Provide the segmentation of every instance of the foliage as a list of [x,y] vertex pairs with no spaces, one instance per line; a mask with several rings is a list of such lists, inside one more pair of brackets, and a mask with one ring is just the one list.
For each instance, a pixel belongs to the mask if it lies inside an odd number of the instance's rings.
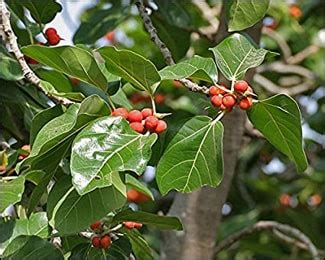
[[[275,54],[284,50],[264,34],[260,47],[242,30],[252,27],[267,15],[277,22],[277,32],[287,40],[295,53],[312,43],[318,23],[318,14],[311,11],[318,6],[315,0],[309,7],[307,1],[303,2],[303,18],[287,17],[288,6],[284,4],[273,4],[269,1],[239,0],[226,1],[229,35],[217,43],[203,35],[202,29],[211,23],[196,4],[185,1],[170,1],[156,0],[150,16],[160,38],[171,51],[177,63],[165,66],[161,55],[144,30],[142,21],[126,1],[112,1],[109,8],[103,0],[83,12],[79,27],[72,36],[75,46],[61,45],[57,47],[36,44],[48,23],[61,14],[62,6],[56,1],[7,1],[12,16],[11,21],[22,51],[26,58],[34,60],[30,65],[40,79],[45,94],[23,79],[20,66],[12,54],[7,51],[4,43],[0,50],[0,109],[1,113],[0,134],[2,149],[0,153],[0,212],[5,212],[0,221],[0,256],[5,259],[44,259],[127,259],[131,253],[139,259],[152,259],[160,253],[155,229],[182,230],[182,224],[176,217],[157,214],[160,210],[167,211],[162,196],[174,196],[173,190],[180,192],[191,192],[203,186],[217,187],[223,179],[223,147],[227,145],[223,140],[224,130],[221,118],[230,116],[231,110],[214,108],[201,93],[191,93],[184,85],[183,78],[201,86],[215,85],[222,89],[222,83],[230,84],[226,91],[240,99],[254,97],[253,106],[246,111],[248,120],[266,139],[252,139],[243,149],[238,160],[238,179],[232,188],[227,205],[232,208],[231,215],[225,219],[218,237],[223,238],[230,233],[266,216],[293,223],[309,235],[316,245],[321,245],[325,235],[319,227],[324,216],[324,208],[319,207],[324,191],[324,152],[317,138],[304,138],[302,123],[322,135],[324,122],[324,98],[319,98],[319,92],[305,91],[303,96],[293,97],[281,93],[271,96],[256,80],[249,85],[253,90],[240,94],[234,90],[234,85],[254,69],[274,82],[286,80],[274,71],[262,70],[270,63],[282,59]],[[219,258],[262,257],[289,258],[288,250],[268,237],[252,236],[236,249],[221,253]],[[158,135],[151,130],[140,134],[121,116],[113,116],[111,112],[117,107],[124,107],[129,110],[150,107],[154,110],[155,116],[168,122],[168,130]],[[92,247],[89,237],[101,236],[102,232],[112,234],[113,242],[108,250]],[[304,60],[301,65],[316,72],[323,60],[312,55]],[[69,98],[74,103],[67,106],[56,104],[46,95]],[[268,170],[272,161],[286,168],[286,173],[274,175]],[[315,113],[310,115],[307,107],[299,108],[303,100],[317,104]],[[141,223],[145,226],[140,230],[126,228],[123,223],[127,221]],[[89,226],[100,219],[103,229],[93,230]],[[136,190],[138,196],[138,206],[130,197],[130,192]],[[57,249],[52,243],[56,237],[61,237],[61,248]],[[311,86],[319,85],[323,79],[320,72]],[[151,170],[155,174],[155,181],[147,181]],[[32,150],[22,148],[24,144],[30,144]],[[119,40],[117,31],[123,35]],[[23,31],[18,25],[24,24]],[[206,1],[212,6],[214,1]]]

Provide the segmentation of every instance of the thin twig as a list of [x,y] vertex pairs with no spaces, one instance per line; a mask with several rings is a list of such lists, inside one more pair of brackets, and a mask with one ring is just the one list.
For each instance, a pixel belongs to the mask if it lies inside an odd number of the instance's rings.
[[315,45],[311,45],[294,55],[288,58],[287,61],[288,64],[298,64],[311,55],[312,55],[318,52],[320,48],[321,47],[319,47]]
[[307,250],[309,251],[312,256],[312,260],[320,260],[318,250],[309,238],[303,233],[299,230],[291,226],[284,224],[279,223],[275,221],[259,221],[253,225],[248,227],[233,234],[218,244],[215,249],[215,254],[216,254],[223,250],[228,248],[243,238],[254,233],[265,230],[277,230],[286,235],[287,236],[294,238],[305,245]]
[[46,95],[52,100],[56,103],[60,103],[66,105],[74,103],[68,99],[55,96],[48,92],[42,87],[40,78],[38,78],[34,72],[30,68],[26,62],[24,56],[20,50],[17,42],[17,38],[11,26],[10,21],[10,13],[7,8],[3,0],[0,0],[1,7],[0,14],[0,23],[1,33],[4,37],[9,46],[8,50],[13,53],[22,69],[23,74],[26,80],[34,85],[42,92]]
[[[156,30],[144,5],[143,0],[137,0],[136,5],[139,11],[141,17],[144,23],[145,28],[149,34],[151,39],[156,45],[159,49],[162,54],[167,65],[174,65],[175,63],[171,52],[166,45],[159,37]],[[187,79],[180,79],[179,81],[186,87],[190,90],[194,92],[202,92],[206,94],[207,94],[209,90],[206,86],[200,86],[193,82]]]

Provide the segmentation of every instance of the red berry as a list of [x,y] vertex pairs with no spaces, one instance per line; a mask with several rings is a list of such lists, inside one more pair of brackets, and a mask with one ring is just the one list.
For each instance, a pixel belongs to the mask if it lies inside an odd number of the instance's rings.
[[138,110],[131,110],[133,111],[129,112],[128,118],[127,118],[129,122],[141,122],[143,118],[143,117],[142,113]]
[[101,247],[105,249],[107,249],[111,244],[111,238],[107,235],[106,235],[102,237],[100,241]]
[[148,130],[152,130],[156,128],[159,121],[155,116],[148,116],[145,120],[145,126]]
[[222,103],[222,97],[223,99],[222,95],[216,95],[212,97],[211,98],[211,103],[216,107],[220,107]]
[[238,81],[234,84],[234,90],[238,92],[244,93],[248,88],[249,86],[246,81],[242,80]]
[[94,222],[94,223],[90,225],[90,228],[95,231],[95,230],[99,230],[97,229],[101,228],[102,222],[101,221],[98,221]]
[[141,134],[144,132],[144,125],[143,127],[142,123],[138,122],[132,122],[131,124],[130,122],[130,127],[135,131]]
[[226,94],[222,99],[222,104],[227,108],[232,108],[236,103],[236,98],[231,94]]
[[138,229],[142,227],[142,223],[133,222],[131,221],[126,221],[128,222],[123,222],[124,227],[128,229],[132,229],[134,228]]
[[211,96],[218,95],[218,87],[215,86],[211,86],[209,89],[209,95]]
[[116,108],[118,109],[114,109],[111,114],[113,116],[120,116],[126,119],[127,119],[129,114],[127,110],[128,109],[122,108]]
[[107,33],[106,33],[105,37],[108,41],[113,42],[115,38],[114,32],[109,32]]
[[59,35],[55,34],[46,35],[48,36],[48,41],[49,45],[53,45],[51,46],[57,45],[60,41],[61,39]]
[[155,131],[155,133],[159,134],[163,132],[167,129],[167,123],[163,120],[158,120],[157,126],[156,127],[154,131]]
[[245,110],[249,109],[252,105],[253,104],[252,97],[247,97],[243,98],[240,102],[239,105],[241,109]]
[[141,112],[144,119],[148,117],[148,116],[152,116],[153,114],[153,110],[150,108],[143,108]]
[[92,239],[92,245],[96,248],[101,248],[101,238],[98,236],[94,236]]
[[55,28],[51,27],[47,29],[46,29],[45,33],[47,36],[57,34],[57,30]]
[[129,202],[133,202],[138,203],[144,202],[149,200],[148,196],[143,193],[140,192],[134,189],[130,189],[127,193],[127,199]]

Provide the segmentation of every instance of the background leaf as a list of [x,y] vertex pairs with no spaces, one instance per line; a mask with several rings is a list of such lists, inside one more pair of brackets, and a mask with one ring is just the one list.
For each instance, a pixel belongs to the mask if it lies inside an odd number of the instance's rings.
[[0,204],[0,213],[4,211],[9,205],[14,204],[20,201],[22,197],[25,188],[24,185],[25,180],[23,176],[21,176],[13,180],[5,182],[1,181],[0,182],[0,199],[1,197]]
[[230,31],[239,31],[247,28],[252,26],[262,19],[266,13],[268,9],[270,0],[233,0],[229,13],[229,22],[228,26]]
[[61,5],[54,0],[43,1],[41,0],[25,0],[20,3],[30,11],[32,17],[36,22],[46,24],[52,21],[55,17],[57,13],[61,12],[62,8]]
[[106,91],[107,87],[107,82],[105,77],[102,73],[92,54],[84,49],[78,47],[72,46],[48,47],[36,45],[29,45],[21,49],[23,53],[32,58],[43,64],[48,66],[71,77],[79,79],[92,85],[102,89],[102,90]]
[[301,115],[298,105],[291,97],[283,94],[279,94],[270,98],[256,102],[248,112],[248,116],[254,127],[258,129],[273,146],[286,155],[296,164],[298,171],[302,172],[307,168],[308,164],[303,148],[302,138]]
[[157,228],[166,230],[171,229],[182,230],[183,228],[181,223],[179,219],[175,217],[165,216],[161,216],[146,212],[142,211],[134,211],[130,209],[126,209],[116,214],[113,219],[112,223],[115,224],[120,223],[126,221],[132,221],[141,223],[145,225],[151,225]]
[[219,44],[215,47],[209,49],[214,53],[216,63],[218,67],[224,76],[229,80],[237,80],[243,78],[245,74],[248,69],[256,67],[262,63],[268,51],[264,49],[256,49],[253,45],[247,38],[240,34],[235,33],[225,39]]
[[122,232],[126,234],[130,241],[132,246],[133,251],[135,255],[138,259],[147,260],[154,259],[153,256],[151,249],[145,239],[144,239],[139,231],[135,229],[130,230],[126,229],[125,228]]
[[107,214],[112,211],[122,207],[126,201],[126,197],[115,188],[113,186],[97,189],[82,196],[79,195],[76,190],[72,189],[70,177],[67,177],[57,182],[51,191],[49,195],[47,209],[47,214],[51,225],[57,229],[61,235],[78,233],[79,232],[86,228],[95,221],[102,218]]
[[106,67],[109,72],[116,75],[121,77],[131,83],[139,89],[152,93],[153,91],[151,87],[156,83],[160,81],[160,76],[154,64],[149,60],[145,58],[140,55],[128,50],[118,50],[114,47],[101,47],[98,51],[104,59],[106,63]]
[[114,181],[111,176],[112,172],[129,170],[135,172],[139,175],[142,174],[151,156],[151,147],[157,139],[157,134],[145,135],[139,134],[129,127],[128,122],[120,117],[102,117],[92,123],[82,131],[78,135],[75,139],[72,147],[71,160],[71,172],[73,180],[73,184],[80,195],[84,194],[98,187],[103,187],[111,185]]
[[162,194],[166,194],[169,190],[174,189],[183,192],[188,192],[205,185],[216,187],[221,180],[223,173],[223,159],[222,150],[223,128],[221,122],[213,122],[210,117],[202,116],[196,116],[185,123],[171,141],[167,147],[157,166],[157,173],[156,177],[157,183]]

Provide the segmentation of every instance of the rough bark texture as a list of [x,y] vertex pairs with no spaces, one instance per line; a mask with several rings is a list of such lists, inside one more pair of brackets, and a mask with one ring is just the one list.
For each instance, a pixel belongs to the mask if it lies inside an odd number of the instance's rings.
[[[165,242],[162,254],[162,259],[196,260],[200,259],[208,260],[214,258],[214,250],[217,232],[222,216],[222,209],[227,197],[235,171],[238,154],[241,147],[246,117],[246,114],[236,108],[232,113],[226,115],[222,121],[224,125],[224,177],[219,187],[215,189],[209,187],[205,187],[189,194],[184,194],[178,193],[170,210],[169,215],[178,216],[182,221],[184,228],[184,232],[176,232],[172,231],[164,233]],[[223,39],[228,34],[226,25],[225,12],[223,12],[220,28],[217,38],[218,42]],[[255,42],[259,42],[261,31],[261,22],[247,31]],[[252,78],[255,72],[251,71],[246,75],[249,82]]]

